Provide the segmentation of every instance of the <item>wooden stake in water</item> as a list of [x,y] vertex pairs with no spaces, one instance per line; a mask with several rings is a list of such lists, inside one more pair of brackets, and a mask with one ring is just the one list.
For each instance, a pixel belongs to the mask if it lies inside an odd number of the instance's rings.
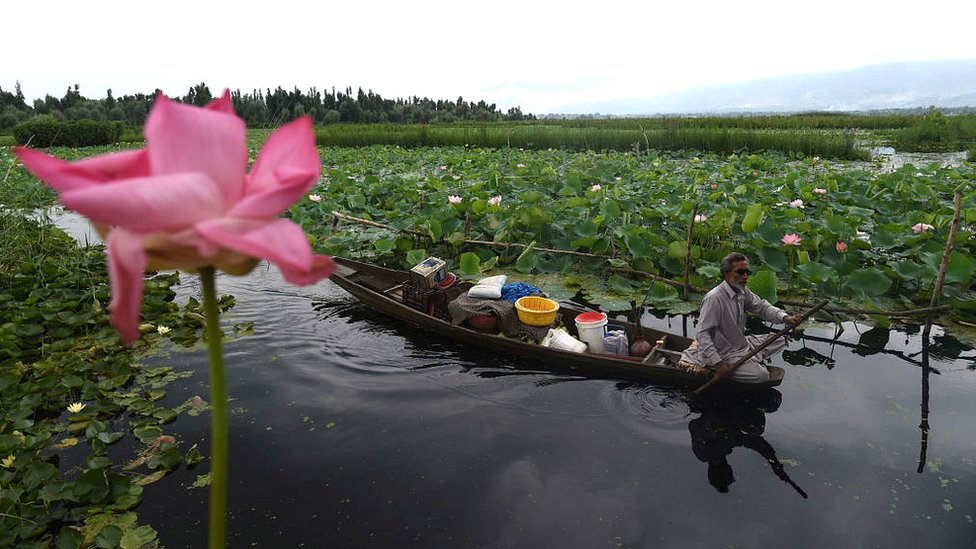
[[947,267],[960,221],[961,201],[961,194],[958,190],[955,194],[955,205],[953,217],[942,260],[940,266],[939,274],[934,287],[926,322],[922,335],[923,342],[928,342],[934,315],[934,309],[941,297],[943,284],[946,273]]

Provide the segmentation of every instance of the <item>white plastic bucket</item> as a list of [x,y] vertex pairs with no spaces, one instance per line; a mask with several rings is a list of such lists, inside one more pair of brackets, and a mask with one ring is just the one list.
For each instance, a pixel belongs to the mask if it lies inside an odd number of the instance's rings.
[[587,312],[577,316],[575,320],[580,340],[586,343],[590,353],[603,353],[603,343],[604,329],[608,322],[606,313],[592,312]]
[[548,346],[552,348],[557,349],[575,352],[584,352],[587,348],[586,344],[578,340],[562,329],[550,329],[541,343],[544,346]]

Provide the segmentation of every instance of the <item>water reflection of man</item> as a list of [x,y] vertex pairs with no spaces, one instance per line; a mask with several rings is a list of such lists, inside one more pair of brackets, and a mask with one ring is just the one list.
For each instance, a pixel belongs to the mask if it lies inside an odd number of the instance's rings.
[[734,449],[740,446],[754,450],[767,460],[777,477],[789,483],[806,499],[806,495],[786,474],[783,464],[779,461],[773,448],[762,436],[765,426],[765,414],[777,411],[783,395],[774,389],[768,389],[745,396],[737,395],[692,401],[692,411],[700,411],[701,415],[689,423],[693,452],[699,460],[708,464],[708,477],[710,484],[720,492],[727,493],[735,479],[733,470],[727,459]]

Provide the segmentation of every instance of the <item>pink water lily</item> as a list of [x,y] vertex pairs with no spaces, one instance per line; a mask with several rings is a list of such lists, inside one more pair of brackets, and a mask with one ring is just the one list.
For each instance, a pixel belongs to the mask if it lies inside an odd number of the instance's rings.
[[790,233],[783,236],[781,240],[784,246],[798,246],[802,239],[801,237],[794,233]]
[[696,214],[693,219],[695,223],[700,223],[705,221],[709,218],[707,216],[700,214]]
[[456,195],[449,195],[448,198],[449,203],[453,204],[457,204],[461,203],[464,199],[460,196]]
[[593,192],[601,191],[602,187],[600,184],[595,184],[593,185],[592,185],[590,190]]
[[932,225],[925,223],[916,223],[912,228],[914,233],[918,234],[934,229]]
[[827,189],[823,188],[814,188],[813,191],[813,193],[818,194],[827,194]]
[[492,206],[496,206],[500,205],[502,198],[500,195],[498,195],[491,197],[487,200],[488,204]]
[[316,183],[322,171],[309,117],[301,118],[274,131],[247,173],[248,153],[245,122],[234,114],[228,90],[222,97],[202,108],[174,102],[160,94],[144,126],[146,148],[68,162],[19,146],[14,152],[31,172],[58,192],[62,204],[90,219],[107,243],[110,280],[112,287],[111,320],[127,343],[139,337],[138,320],[145,270],[176,269],[193,271],[212,266],[233,274],[247,274],[261,258],[277,264],[288,282],[306,286],[328,276],[335,268],[332,258],[313,254],[303,230],[292,221],[275,218],[304,196]]
[[308,197],[309,200],[315,202],[320,202],[322,199],[321,195],[313,194],[309,194]]
[[848,250],[848,244],[842,241],[838,241],[835,246],[837,252],[842,253],[846,253]]

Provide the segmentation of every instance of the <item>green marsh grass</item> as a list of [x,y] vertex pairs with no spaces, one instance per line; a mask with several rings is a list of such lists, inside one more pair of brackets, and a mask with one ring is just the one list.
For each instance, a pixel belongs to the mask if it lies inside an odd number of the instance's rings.
[[867,154],[856,147],[851,137],[843,132],[822,130],[788,130],[706,127],[640,128],[606,121],[602,124],[584,125],[556,123],[505,123],[433,125],[334,125],[316,128],[317,145],[321,146],[360,147],[375,145],[391,145],[409,148],[463,146],[486,148],[558,149],[573,151],[692,150],[725,154],[774,150],[787,153],[843,159],[865,159]]

